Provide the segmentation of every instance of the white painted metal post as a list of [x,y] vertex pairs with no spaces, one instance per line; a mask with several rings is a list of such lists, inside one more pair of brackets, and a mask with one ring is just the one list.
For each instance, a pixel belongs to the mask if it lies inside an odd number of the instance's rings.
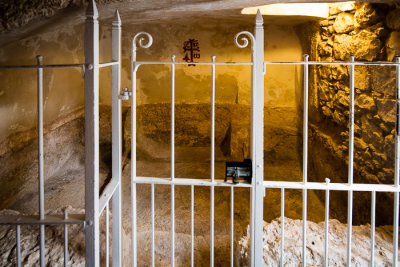
[[212,60],[211,75],[211,80],[212,84],[211,89],[211,170],[210,168],[211,174],[211,181],[214,182],[215,176],[215,61],[216,57],[212,55],[211,60]]
[[231,186],[231,192],[230,190],[231,196],[231,201],[230,206],[231,204],[230,211],[230,242],[231,240],[230,249],[230,266],[233,267],[234,265],[234,188],[235,187]]
[[[43,220],[45,216],[44,203],[44,159],[43,136],[43,68],[37,68],[37,86],[38,92],[37,91],[38,122],[38,180],[39,202],[39,214],[40,220]],[[45,264],[45,229],[43,223],[40,226],[40,266],[43,267]],[[43,65],[43,57],[39,55],[37,58],[37,65]]]
[[284,241],[285,237],[284,232],[285,227],[284,229],[285,209],[285,189],[283,188],[281,188],[281,238],[280,257],[280,266],[283,267],[284,265]]
[[155,219],[154,221],[155,213],[155,197],[154,199],[155,191],[155,186],[153,182],[151,185],[151,230],[151,257],[152,267],[155,267]]
[[[309,87],[308,79],[309,67],[308,63],[309,55],[304,55],[304,68],[303,72],[304,86],[303,91],[304,89],[303,116],[303,175],[303,183],[307,185],[308,179],[308,85]],[[303,234],[302,247],[302,262],[304,267],[307,266],[306,244],[307,234],[307,207],[308,201],[307,194],[307,190],[303,188],[302,196],[303,194],[302,218],[302,230]]]
[[[132,267],[137,267],[137,236],[136,229],[137,231],[136,210],[136,148],[136,83],[136,77],[137,69],[138,65],[136,65],[136,55],[137,45],[143,48],[147,48],[151,46],[152,42],[152,38],[151,35],[145,32],[139,32],[133,37],[132,42],[131,69],[131,86],[132,90],[131,105],[131,209],[132,237],[132,254],[131,252]],[[147,37],[147,43],[144,42],[143,34]]]
[[253,67],[252,70],[252,143],[253,179],[252,200],[252,207],[253,221],[251,239],[252,248],[251,253],[251,266],[263,266],[263,247],[262,243],[263,231],[263,206],[264,194],[263,179],[264,151],[263,147],[264,131],[264,76],[263,72],[264,62],[264,38],[263,19],[260,10],[258,10],[255,22],[255,37],[254,50],[252,56]]
[[105,209],[105,231],[106,229],[105,236],[105,266],[108,267],[109,267],[109,202],[107,202]]
[[21,267],[21,247],[20,234],[21,230],[20,229],[20,225],[17,225],[16,228],[16,263],[17,267]]
[[[330,191],[328,188],[325,192],[325,224],[324,228],[325,232],[324,249],[324,266],[327,267],[328,267],[329,257],[329,249],[328,245],[329,241],[329,213],[330,195]],[[329,178],[325,178],[327,186],[330,182],[330,180]]]
[[[355,93],[354,82],[354,71],[355,65],[350,63],[350,101],[349,105],[350,110],[349,117],[349,145],[348,168],[348,184],[351,185],[353,184],[353,175],[354,153],[354,97]],[[351,266],[351,257],[352,235],[352,221],[353,199],[353,191],[349,189],[348,193],[347,224],[348,229],[347,234],[347,266]],[[354,63],[355,58],[352,54],[350,57],[350,62]]]
[[86,225],[85,229],[86,247],[86,266],[99,266],[99,216],[98,212],[99,208],[99,112],[98,108],[99,100],[99,72],[98,68],[99,58],[99,36],[98,13],[96,6],[95,1],[91,0],[86,11],[85,36],[85,63],[86,67],[85,76],[85,217]]
[[373,191],[371,193],[371,248],[370,263],[370,267],[374,267],[374,263],[375,245],[375,228],[376,202],[376,193],[377,192]]
[[[174,181],[175,177],[175,120],[175,63],[174,65],[175,60],[175,56],[172,56],[171,59],[172,64],[171,65],[171,138],[171,180]],[[175,188],[173,184],[171,186],[171,267],[174,267],[175,259]]]
[[[398,63],[396,66],[396,76],[397,98],[397,116],[396,120],[395,151],[395,179],[394,183],[396,188],[399,189],[400,171],[400,113],[400,58],[398,55],[396,58],[396,63]],[[394,231],[393,238],[393,250],[394,248],[393,257],[393,266],[398,266],[398,235],[399,225],[398,227],[399,221],[399,192],[394,192],[394,208],[393,233]]]
[[[210,169],[211,173],[211,181],[214,182],[215,176],[215,168],[214,170],[215,162],[215,56],[210,57],[212,61],[211,70],[211,78],[212,82],[211,89],[211,167]],[[215,189],[213,184],[210,189],[211,193],[210,202],[210,208],[211,212],[210,217],[210,266],[213,267],[214,265],[214,240],[215,236],[214,231],[215,199]]]
[[[68,224],[64,224],[64,267],[67,267],[68,265],[69,256],[68,251]],[[64,220],[67,220],[68,218],[68,211],[66,210],[64,210]]]
[[190,207],[191,215],[191,267],[194,267],[194,185],[191,185],[191,209]]
[[131,255],[132,267],[137,267],[137,228],[136,205],[136,182],[135,184],[136,176],[136,115],[136,69],[135,65],[136,59],[136,45],[133,40],[132,48],[131,69],[132,76],[131,79],[132,96],[131,99],[131,214],[132,218],[131,219],[132,237],[131,241],[132,251]]
[[112,25],[112,61],[120,63],[117,65],[113,65],[112,68],[112,178],[118,181],[118,185],[112,197],[112,263],[113,267],[120,267],[122,264],[122,227],[121,210],[122,206],[121,197],[121,166],[122,144],[122,140],[121,133],[122,129],[121,124],[121,103],[119,99],[121,80],[121,21],[118,10],[116,10]]

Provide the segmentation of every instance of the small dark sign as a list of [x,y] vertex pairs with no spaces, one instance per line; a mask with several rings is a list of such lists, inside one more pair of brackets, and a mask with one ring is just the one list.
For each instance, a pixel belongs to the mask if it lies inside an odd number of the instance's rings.
[[251,184],[252,180],[252,163],[251,159],[246,159],[242,162],[226,162],[226,170],[225,177],[224,181],[227,182],[228,178],[228,177],[232,177],[232,182],[235,184],[239,183],[240,178],[242,178],[246,181]]
[[[189,40],[184,42],[183,47],[183,51],[184,49],[185,56],[183,59],[184,61],[189,62],[194,62],[195,60],[200,58],[200,51],[199,44],[198,40],[193,39],[189,39]],[[188,66],[195,66],[195,64],[188,64]]]

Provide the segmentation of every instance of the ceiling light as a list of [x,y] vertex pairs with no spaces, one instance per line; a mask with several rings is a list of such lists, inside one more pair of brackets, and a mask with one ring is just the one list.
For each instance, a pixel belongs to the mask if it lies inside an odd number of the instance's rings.
[[307,16],[327,18],[329,15],[329,3],[295,3],[291,4],[275,4],[259,6],[254,7],[250,7],[242,9],[241,14],[256,14],[258,9],[260,10],[261,14],[266,15],[275,15],[298,16]]

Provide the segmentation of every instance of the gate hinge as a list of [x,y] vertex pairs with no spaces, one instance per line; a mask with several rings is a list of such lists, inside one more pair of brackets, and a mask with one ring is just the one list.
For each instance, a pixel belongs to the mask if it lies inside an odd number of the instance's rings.
[[117,97],[121,100],[130,100],[128,99],[132,96],[132,92],[127,90],[129,89],[126,86],[123,90],[123,91],[124,92]]

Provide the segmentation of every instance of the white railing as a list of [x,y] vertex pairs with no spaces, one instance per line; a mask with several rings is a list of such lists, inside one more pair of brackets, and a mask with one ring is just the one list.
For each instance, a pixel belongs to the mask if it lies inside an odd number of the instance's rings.
[[[122,227],[121,210],[122,204],[121,197],[121,156],[122,152],[121,125],[121,105],[119,96],[120,90],[121,76],[120,72],[121,66],[121,20],[117,10],[112,22],[112,62],[104,63],[99,63],[99,34],[98,13],[95,2],[93,0],[89,2],[86,14],[87,17],[85,25],[85,66],[87,66],[85,74],[85,187],[85,216],[86,226],[85,230],[86,236],[86,266],[100,266],[100,217],[105,211],[105,265],[109,266],[110,260],[109,245],[109,225],[110,217],[109,213],[110,199],[112,202],[112,266],[122,266]],[[111,67],[112,73],[112,82],[111,86],[112,96],[112,174],[111,179],[99,198],[99,69],[104,67]]]
[[[211,76],[211,134],[210,156],[211,160],[210,180],[175,178],[175,65],[187,65],[187,62],[176,62],[173,55],[170,62],[156,62],[136,61],[137,46],[147,48],[151,46],[153,39],[151,35],[145,32],[140,32],[133,37],[132,44],[132,71],[131,126],[131,179],[132,231],[132,266],[137,266],[137,231],[136,198],[136,184],[151,184],[151,258],[152,266],[155,266],[154,213],[154,185],[159,184],[167,184],[171,186],[171,266],[175,265],[175,217],[174,213],[175,207],[175,185],[191,185],[191,262],[193,267],[194,261],[194,186],[210,186],[210,266],[214,266],[214,226],[215,206],[214,199],[216,186],[231,187],[231,265],[233,266],[234,245],[233,241],[234,213],[234,187],[246,187],[251,189],[251,254],[252,266],[260,266],[262,262],[262,246],[255,244],[261,244],[262,240],[263,206],[264,191],[263,184],[263,119],[264,97],[264,66],[263,57],[264,53],[263,20],[259,12],[256,17],[255,37],[251,32],[244,31],[237,34],[234,39],[236,44],[239,48],[246,48],[250,44],[252,52],[252,62],[216,62],[216,56],[211,57],[211,62],[200,62],[195,64],[210,66]],[[220,65],[247,65],[252,67],[251,81],[252,85],[252,109],[251,144],[251,153],[253,161],[253,184],[241,183],[234,185],[215,178],[215,68]],[[171,146],[171,169],[170,178],[140,177],[136,175],[136,98],[137,91],[136,82],[137,71],[141,65],[171,65]]]
[[[210,147],[211,163],[210,179],[175,178],[175,65],[187,65],[187,62],[176,62],[174,55],[169,62],[136,61],[136,47],[147,48],[152,45],[152,36],[142,31],[133,37],[132,44],[131,151],[131,170],[132,250],[131,257],[133,266],[137,266],[137,231],[136,184],[151,184],[151,250],[152,266],[155,266],[155,185],[171,185],[171,266],[175,266],[175,186],[190,185],[191,253],[191,265],[194,266],[194,195],[196,186],[210,186],[210,266],[214,266],[214,239],[215,187],[230,187],[230,265],[234,265],[234,197],[235,187],[249,188],[251,192],[251,214],[250,218],[251,230],[251,266],[261,266],[263,262],[263,205],[266,188],[281,188],[281,267],[284,262],[284,252],[285,189],[298,189],[303,191],[303,203],[302,214],[303,224],[302,257],[303,266],[307,265],[306,253],[307,221],[307,190],[325,190],[325,247],[324,265],[328,266],[329,200],[331,191],[348,191],[347,266],[351,264],[352,219],[353,211],[353,192],[360,191],[371,192],[371,266],[374,259],[376,192],[393,192],[394,196],[393,266],[398,266],[399,180],[400,156],[399,113],[397,119],[395,142],[395,170],[394,185],[353,183],[354,131],[354,68],[359,65],[383,66],[396,66],[397,90],[397,106],[400,102],[400,57],[394,62],[356,62],[353,56],[349,62],[324,62],[308,61],[307,55],[302,62],[272,62],[264,61],[264,51],[263,20],[259,12],[255,21],[255,34],[248,32],[241,32],[236,35],[235,42],[238,47],[243,48],[251,44],[252,58],[251,62],[217,62],[216,57],[212,57],[210,62],[198,62],[194,64],[210,66],[211,78],[211,143]],[[0,216],[0,225],[12,225],[16,227],[16,248],[17,266],[21,265],[21,242],[20,238],[21,228],[25,225],[40,225],[40,265],[45,266],[45,240],[44,233],[45,225],[64,225],[65,265],[68,261],[68,224],[84,224],[86,240],[86,266],[100,266],[100,217],[105,211],[106,245],[105,253],[106,267],[110,262],[109,242],[110,200],[112,207],[112,266],[121,266],[123,259],[122,253],[121,194],[121,105],[120,101],[121,35],[121,21],[117,11],[112,24],[112,62],[99,63],[99,35],[98,14],[96,6],[93,0],[88,5],[85,27],[85,64],[43,65],[42,58],[38,57],[37,65],[21,66],[0,66],[0,69],[29,69],[34,68],[38,70],[38,112],[39,144],[38,148],[39,168],[38,178],[39,216]],[[43,164],[43,68],[81,68],[85,79],[85,219],[80,215],[68,214],[53,216],[45,215]],[[349,161],[347,183],[330,183],[329,179],[322,183],[308,181],[308,72],[311,65],[349,65],[350,71]],[[263,170],[264,165],[263,144],[264,75],[268,65],[302,65],[304,73],[303,168],[302,182],[264,181]],[[253,174],[252,184],[242,183],[234,184],[215,179],[215,68],[221,65],[244,65],[251,66],[251,84],[252,92],[251,115],[251,151]],[[137,96],[136,77],[138,68],[143,65],[156,65],[154,64],[171,65],[171,169],[170,178],[140,177],[136,176],[136,101]],[[112,67],[112,178],[99,197],[99,70],[103,67]]]
[[0,226],[16,226],[16,265],[21,267],[21,226],[30,225],[38,225],[40,228],[40,238],[39,242],[40,258],[40,267],[45,266],[45,225],[64,225],[64,266],[66,266],[69,258],[68,253],[68,224],[79,224],[84,225],[85,222],[83,216],[76,214],[69,214],[65,210],[63,216],[47,215],[45,214],[44,187],[44,155],[43,120],[43,69],[56,68],[81,68],[83,74],[85,69],[83,64],[43,65],[43,56],[37,56],[37,65],[26,65],[0,66],[0,69],[37,69],[37,113],[38,141],[38,194],[39,198],[38,205],[38,216],[29,215],[25,216],[21,215],[9,216],[0,216]]
[[[250,188],[251,192],[251,233],[251,247],[250,262],[251,266],[262,266],[263,262],[262,246],[263,226],[263,203],[266,189],[276,188],[281,189],[281,234],[280,265],[284,266],[285,253],[284,249],[285,191],[289,189],[297,189],[302,190],[302,267],[307,265],[306,251],[307,230],[307,196],[308,190],[325,190],[325,237],[329,234],[329,200],[331,191],[348,191],[347,224],[347,266],[351,265],[352,222],[353,210],[353,192],[358,191],[371,192],[371,265],[374,265],[375,220],[376,192],[391,192],[395,194],[394,205],[393,266],[397,266],[398,248],[399,171],[399,130],[396,131],[395,180],[394,185],[384,184],[362,184],[353,182],[354,142],[354,96],[355,66],[396,66],[397,88],[397,102],[400,103],[400,58],[395,62],[356,62],[353,55],[348,62],[331,62],[309,61],[309,56],[305,55],[302,62],[278,62],[264,61],[262,16],[258,13],[256,19],[255,35],[249,32],[241,32],[235,36],[236,45],[241,48],[247,47],[250,39],[252,54],[252,62],[216,62],[216,57],[211,57],[211,62],[193,62],[197,65],[210,66],[211,74],[211,134],[210,152],[211,156],[211,173],[209,179],[176,178],[174,173],[175,165],[175,65],[187,65],[187,62],[175,62],[175,55],[170,62],[148,61],[136,61],[137,44],[144,49],[151,46],[153,40],[150,34],[143,32],[138,33],[133,39],[132,47],[132,65],[131,134],[132,140],[131,144],[132,162],[131,166],[132,236],[132,266],[137,266],[137,247],[136,184],[151,184],[151,263],[155,267],[154,212],[154,185],[171,185],[171,267],[175,264],[174,213],[174,191],[176,186],[191,186],[190,198],[191,242],[191,266],[194,266],[194,218],[193,214],[194,204],[194,190],[196,186],[205,186],[210,187],[210,266],[214,266],[214,187],[231,187],[230,228],[231,241],[230,260],[231,267],[234,263],[234,187]],[[349,158],[347,183],[331,183],[327,177],[324,182],[310,182],[308,174],[308,125],[309,67],[320,65],[340,65],[349,66],[350,109],[349,124]],[[264,86],[263,81],[266,68],[271,65],[303,65],[304,96],[303,109],[303,176],[301,182],[270,181],[264,181],[263,170],[263,132]],[[252,90],[251,151],[253,166],[253,174],[252,184],[241,183],[234,184],[215,179],[215,67],[220,65],[247,65],[252,67],[252,75],[251,86]],[[136,77],[138,69],[143,65],[171,65],[171,173],[169,178],[149,177],[136,176]],[[328,237],[325,241],[324,266],[328,266]],[[238,42],[240,36],[246,36],[241,39],[242,43]],[[399,113],[396,120],[399,122]]]
[[[39,216],[32,215],[0,216],[0,226],[16,226],[16,265],[21,267],[21,227],[28,225],[40,225],[40,267],[45,266],[45,225],[64,225],[64,266],[67,266],[69,257],[68,252],[68,224],[80,224],[84,228],[86,240],[86,266],[100,266],[100,253],[99,246],[100,234],[99,230],[100,226],[99,218],[105,209],[105,226],[106,230],[105,237],[106,248],[105,253],[106,266],[109,266],[110,255],[109,250],[110,245],[109,238],[109,203],[112,199],[112,266],[122,266],[121,205],[121,107],[119,97],[120,82],[121,42],[121,21],[117,10],[112,25],[112,62],[104,63],[99,63],[99,39],[98,12],[94,1],[91,0],[87,8],[85,28],[85,64],[62,64],[44,65],[42,56],[37,56],[37,65],[0,66],[0,69],[37,69],[38,137],[38,189],[39,201],[38,206]],[[50,68],[81,68],[85,83],[85,215],[75,214],[69,214],[65,211],[63,215],[45,215],[44,191],[43,124],[43,69]],[[105,67],[112,67],[112,178],[103,193],[99,196],[99,91],[99,69]]]

